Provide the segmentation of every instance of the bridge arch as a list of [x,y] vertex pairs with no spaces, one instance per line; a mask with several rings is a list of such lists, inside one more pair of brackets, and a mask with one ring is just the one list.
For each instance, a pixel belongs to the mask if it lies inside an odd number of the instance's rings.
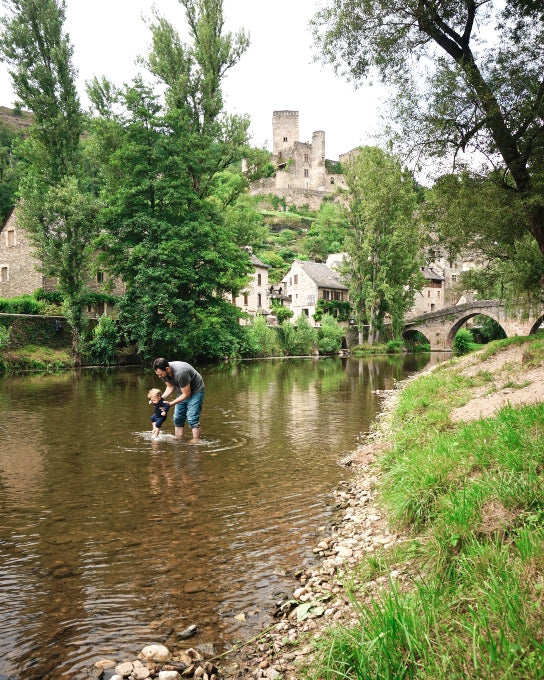
[[418,331],[429,339],[431,350],[451,350],[455,336],[460,327],[471,318],[478,315],[487,316],[500,325],[507,337],[524,336],[536,332],[542,323],[544,316],[541,310],[528,314],[521,311],[507,310],[502,302],[495,300],[482,300],[460,305],[456,305],[406,320],[403,338],[411,331]]
[[495,314],[491,313],[487,310],[483,311],[473,311],[461,317],[454,323],[449,332],[447,338],[448,344],[452,347],[457,333],[462,326],[469,320],[477,316],[486,316],[496,322],[502,328],[507,336],[507,333],[503,326],[504,320],[502,320]]

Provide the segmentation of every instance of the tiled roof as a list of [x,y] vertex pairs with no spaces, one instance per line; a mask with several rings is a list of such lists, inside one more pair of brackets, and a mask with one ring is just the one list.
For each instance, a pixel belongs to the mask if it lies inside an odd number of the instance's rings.
[[341,290],[349,290],[340,280],[339,274],[322,263],[318,263],[311,261],[303,261],[299,260],[298,263],[304,271],[316,284],[320,288],[325,288]]

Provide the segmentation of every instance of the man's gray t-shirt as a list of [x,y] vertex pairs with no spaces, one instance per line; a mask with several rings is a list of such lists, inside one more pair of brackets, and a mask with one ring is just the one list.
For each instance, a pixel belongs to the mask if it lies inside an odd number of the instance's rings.
[[168,361],[172,371],[172,379],[167,377],[164,382],[173,383],[179,394],[181,394],[181,389],[190,384],[191,394],[195,394],[204,390],[204,382],[202,377],[191,365],[186,362],[180,361]]

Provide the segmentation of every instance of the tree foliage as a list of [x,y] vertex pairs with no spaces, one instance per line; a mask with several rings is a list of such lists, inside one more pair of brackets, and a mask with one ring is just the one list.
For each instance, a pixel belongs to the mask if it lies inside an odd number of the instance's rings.
[[241,160],[247,148],[247,118],[227,115],[223,111],[221,81],[227,70],[235,64],[247,45],[244,35],[223,34],[222,2],[218,0],[183,0],[192,41],[185,45],[172,25],[158,16],[151,26],[153,46],[146,64],[165,87],[165,107],[140,77],[123,90],[96,79],[89,85],[89,94],[100,116],[93,122],[94,152],[107,209],[103,212],[102,258],[110,270],[126,283],[127,292],[120,304],[120,319],[130,338],[145,355],[163,352],[213,357],[237,355],[241,346],[238,312],[227,299],[246,284],[250,258],[241,247],[251,240],[258,225],[242,227],[234,201],[248,183],[241,173]]
[[411,175],[402,169],[397,160],[376,147],[363,147],[345,167],[345,175],[349,190],[348,229],[345,241],[347,259],[342,268],[348,288],[361,343],[364,323],[369,323],[369,343],[374,344],[386,314],[390,314],[395,338],[400,335],[404,321],[404,313],[413,303],[414,294],[423,284],[420,268],[421,251],[418,224],[414,215],[417,203],[417,192]]
[[64,33],[65,5],[64,0],[8,0],[9,15],[3,16],[0,49],[3,60],[8,63],[15,93],[23,104],[34,113],[28,139],[20,146],[26,165],[26,173],[21,185],[22,204],[17,219],[29,234],[46,275],[56,277],[65,301],[67,318],[72,328],[73,350],[76,363],[80,361],[80,342],[84,324],[81,305],[90,253],[89,248],[96,231],[96,204],[82,179],[81,138],[83,118],[75,85],[75,71],[72,64],[72,49],[68,36]]
[[472,161],[479,160],[487,167],[484,172],[505,194],[521,205],[522,229],[533,237],[544,255],[544,14],[541,3],[533,0],[488,0],[484,2],[468,0],[334,0],[318,13],[313,22],[315,34],[324,58],[357,82],[376,73],[383,81],[397,86],[399,94],[396,110],[404,139],[427,158],[468,151]]

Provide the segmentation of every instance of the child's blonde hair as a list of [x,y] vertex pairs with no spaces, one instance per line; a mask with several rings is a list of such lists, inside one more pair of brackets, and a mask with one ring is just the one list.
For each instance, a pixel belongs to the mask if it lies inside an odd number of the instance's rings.
[[149,399],[156,397],[160,397],[162,394],[162,390],[161,390],[157,388],[153,388],[149,390],[148,395],[147,395]]

